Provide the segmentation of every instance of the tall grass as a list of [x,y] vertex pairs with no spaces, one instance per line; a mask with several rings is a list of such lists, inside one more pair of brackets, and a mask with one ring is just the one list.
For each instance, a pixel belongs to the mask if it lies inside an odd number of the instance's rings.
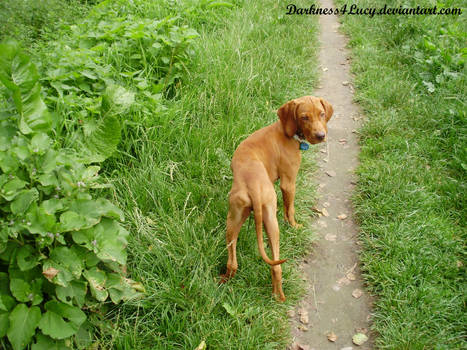
[[[275,109],[289,99],[310,93],[316,78],[315,52],[316,44],[315,23],[305,18],[286,18],[279,1],[268,0],[254,3],[242,3],[227,11],[207,26],[203,20],[190,22],[201,34],[195,45],[194,60],[172,99],[161,109],[150,115],[150,123],[143,127],[134,126],[125,136],[119,155],[107,162],[106,169],[115,187],[115,199],[125,211],[132,237],[129,247],[130,263],[128,268],[133,278],[144,282],[148,296],[140,302],[129,303],[107,314],[115,329],[105,339],[104,346],[122,349],[148,348],[155,349],[193,349],[204,339],[211,349],[280,349],[285,347],[288,335],[285,312],[289,304],[280,305],[271,296],[271,280],[269,269],[257,254],[256,239],[247,222],[240,235],[238,246],[239,273],[226,285],[218,285],[218,275],[224,270],[227,253],[225,247],[225,222],[227,211],[227,196],[231,183],[230,158],[237,145],[251,132],[277,120]],[[284,266],[284,291],[290,302],[296,301],[300,293],[300,281],[294,269],[294,259],[304,252],[311,238],[310,229],[294,230],[281,224],[281,256],[291,259]],[[314,195],[308,173],[302,169],[299,187],[302,194],[296,206],[304,224]],[[305,169],[311,166],[310,153],[305,161]],[[147,7],[143,12],[150,13]]]
[[[376,295],[374,328],[378,333],[377,346],[382,349],[458,349],[466,347],[466,249],[466,137],[467,133],[466,108],[466,69],[465,65],[466,13],[461,16],[385,16],[370,18],[363,16],[343,16],[345,30],[350,34],[353,53],[352,67],[356,75],[357,99],[364,108],[368,119],[361,131],[361,164],[358,170],[359,178],[358,189],[355,199],[362,232],[361,238],[364,244],[362,258],[366,280],[372,293]],[[405,6],[434,6],[433,1],[404,2]],[[384,6],[385,1],[359,2],[360,7]],[[442,7],[461,7],[461,2],[449,1]],[[387,5],[398,7],[401,2],[393,1]]]

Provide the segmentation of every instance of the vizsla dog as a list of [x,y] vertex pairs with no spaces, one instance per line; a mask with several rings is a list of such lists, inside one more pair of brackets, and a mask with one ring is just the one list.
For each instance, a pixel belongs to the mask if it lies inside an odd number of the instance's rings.
[[[274,187],[274,182],[279,179],[283,198],[285,219],[294,227],[299,227],[294,218],[295,211],[294,207],[295,183],[301,160],[300,147],[301,141],[306,141],[312,144],[316,144],[324,141],[327,134],[327,124],[333,113],[333,108],[326,100],[312,96],[306,96],[289,101],[278,109],[279,121],[273,124],[256,131],[241,143],[234,153],[231,165],[233,173],[233,183],[229,196],[229,210],[227,218],[226,238],[228,251],[227,272],[221,276],[221,283],[225,282],[236,274],[238,266],[236,255],[236,246],[239,230],[253,209],[259,251],[265,262],[271,266],[273,293],[280,301],[284,301],[285,297],[282,288],[282,272],[280,264],[287,260],[279,260],[279,228],[276,215],[277,205],[277,199]],[[272,260],[267,255],[263,245],[262,223],[264,223],[272,254]]]

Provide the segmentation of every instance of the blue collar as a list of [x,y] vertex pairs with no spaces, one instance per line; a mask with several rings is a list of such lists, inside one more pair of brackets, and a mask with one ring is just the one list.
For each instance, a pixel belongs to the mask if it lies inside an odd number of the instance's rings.
[[309,144],[303,140],[297,135],[295,135],[292,137],[296,140],[300,142],[299,149],[305,151],[309,149]]

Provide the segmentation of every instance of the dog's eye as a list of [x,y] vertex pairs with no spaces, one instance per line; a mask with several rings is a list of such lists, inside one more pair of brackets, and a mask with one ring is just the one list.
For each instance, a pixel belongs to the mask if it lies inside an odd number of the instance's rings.
[[305,121],[308,121],[309,120],[308,116],[302,116],[301,119]]

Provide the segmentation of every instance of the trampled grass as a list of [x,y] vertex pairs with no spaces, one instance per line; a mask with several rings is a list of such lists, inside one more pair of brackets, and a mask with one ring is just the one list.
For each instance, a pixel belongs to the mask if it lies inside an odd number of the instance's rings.
[[[368,119],[361,131],[361,165],[358,170],[359,178],[358,191],[355,197],[364,246],[362,257],[365,276],[371,291],[376,297],[374,321],[373,326],[379,336],[376,341],[379,349],[458,349],[466,347],[466,248],[466,188],[466,69],[465,65],[466,13],[460,17],[440,16],[383,16],[371,18],[364,16],[344,16],[345,29],[351,38],[350,44],[353,50],[352,66],[356,76],[357,99],[365,109]],[[358,2],[361,7],[384,6],[383,2]],[[460,7],[461,2],[451,1],[443,7]],[[412,5],[431,6],[429,1],[412,3]]]
[[[231,185],[230,159],[238,143],[253,131],[277,120],[276,109],[287,100],[310,93],[317,77],[314,56],[316,44],[316,27],[310,18],[290,19],[283,16],[283,9],[277,1],[244,3],[224,12],[213,24],[191,23],[201,34],[195,45],[194,61],[190,63],[188,77],[184,78],[175,96],[162,110],[152,115],[146,127],[136,127],[124,138],[120,154],[106,163],[106,169],[115,186],[115,199],[125,211],[129,228],[132,233],[129,249],[129,270],[133,279],[143,281],[148,295],[139,302],[128,303],[110,312],[107,317],[115,329],[104,337],[103,346],[121,349],[194,349],[204,339],[211,349],[280,349],[285,347],[288,331],[285,314],[288,306],[300,296],[300,280],[294,268],[294,260],[306,251],[311,235],[310,229],[294,230],[285,225],[281,218],[281,256],[290,259],[284,266],[284,290],[289,301],[282,306],[271,297],[271,285],[269,269],[259,257],[252,223],[244,225],[238,243],[239,272],[234,279],[225,285],[218,285],[218,275],[224,270],[226,261],[225,236],[225,222],[227,211],[227,195]],[[309,215],[314,190],[309,180],[312,154],[305,155],[299,186],[301,195],[296,204],[303,223]]]

